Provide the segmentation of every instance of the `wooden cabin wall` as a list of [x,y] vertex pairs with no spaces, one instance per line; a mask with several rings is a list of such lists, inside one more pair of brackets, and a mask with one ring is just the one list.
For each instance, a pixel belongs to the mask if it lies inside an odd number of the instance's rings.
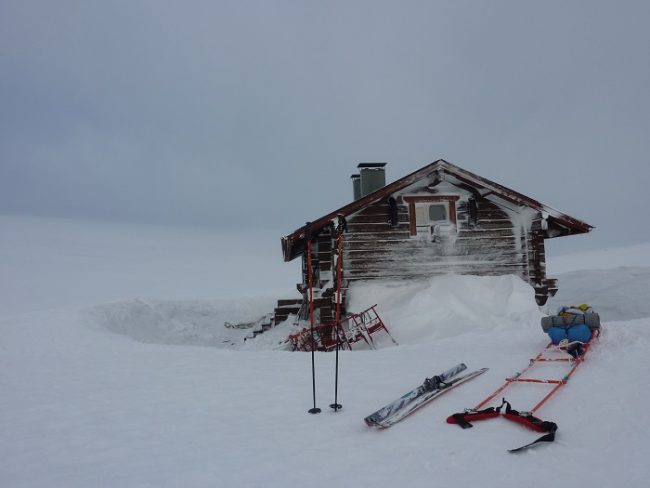
[[[450,273],[480,275],[515,275],[530,283],[536,289],[536,299],[541,306],[554,291],[555,282],[546,278],[544,241],[541,216],[536,216],[527,234],[521,229],[516,232],[509,214],[496,204],[486,199],[477,199],[477,212],[475,221],[470,218],[467,200],[461,199],[456,202],[457,233],[436,243],[419,236],[411,236],[410,232],[408,203],[397,197],[397,223],[393,226],[390,221],[388,199],[384,200],[367,207],[348,218],[348,231],[344,236],[343,302],[349,281],[380,279],[419,279]],[[320,233],[314,244],[312,257],[314,268],[313,285],[316,291],[314,302],[316,323],[333,322],[335,313],[335,290],[326,290],[336,284],[336,242],[333,230],[328,228]],[[308,284],[306,253],[303,257],[303,285]]]
[[540,215],[532,222],[531,231],[531,246],[532,250],[529,263],[530,269],[530,279],[529,281],[536,291],[536,300],[539,305],[544,305],[550,296],[554,296],[558,289],[557,280],[548,278],[546,274],[545,234],[546,232],[542,227],[542,220]]
[[388,201],[381,201],[348,218],[348,232],[345,238],[344,276],[348,280],[421,278],[450,273],[484,275],[514,274],[529,282],[536,279],[534,248],[540,251],[538,242],[533,243],[532,234],[524,235],[513,230],[513,224],[507,213],[498,206],[486,199],[477,199],[477,217],[475,225],[470,219],[466,200],[458,200],[457,205],[457,235],[440,242],[432,242],[428,239],[410,235],[408,206],[398,196],[398,226],[391,227],[388,220]]
[[[314,318],[316,323],[328,323],[334,321],[335,307],[334,292],[331,288],[334,284],[335,242],[331,228],[326,228],[321,231],[312,244],[312,278],[314,309]],[[309,294],[308,257],[306,251],[302,256],[302,290],[304,302],[308,305]],[[304,307],[301,319],[308,319],[307,312],[308,307]]]

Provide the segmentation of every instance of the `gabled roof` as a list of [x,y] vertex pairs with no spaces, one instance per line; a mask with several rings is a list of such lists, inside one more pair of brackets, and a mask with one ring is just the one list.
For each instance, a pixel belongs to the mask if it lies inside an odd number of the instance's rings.
[[[363,197],[311,222],[310,227],[311,234],[314,235],[335,221],[338,215],[349,216],[368,206],[389,196],[428,176],[442,172],[452,176],[458,180],[462,186],[466,185],[480,191],[481,196],[486,197],[491,194],[518,205],[525,206],[548,214],[550,220],[567,230],[557,235],[564,235],[586,233],[593,229],[591,225],[563,213],[522,194],[465,170],[444,160],[440,159]],[[282,238],[282,248],[285,261],[291,261],[305,250],[305,225],[290,234]]]

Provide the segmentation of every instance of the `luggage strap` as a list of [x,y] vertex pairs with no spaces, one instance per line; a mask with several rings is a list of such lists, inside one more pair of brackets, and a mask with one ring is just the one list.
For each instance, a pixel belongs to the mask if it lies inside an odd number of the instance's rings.
[[515,449],[508,450],[511,452],[518,452],[529,448],[541,442],[553,442],[555,439],[555,434],[557,430],[557,424],[539,419],[530,412],[520,412],[512,408],[511,404],[504,399],[499,407],[491,407],[481,410],[467,410],[464,412],[454,414],[447,418],[447,423],[459,425],[461,428],[465,429],[473,427],[470,421],[484,420],[500,416],[525,426],[537,432],[542,432],[546,434],[528,444]]

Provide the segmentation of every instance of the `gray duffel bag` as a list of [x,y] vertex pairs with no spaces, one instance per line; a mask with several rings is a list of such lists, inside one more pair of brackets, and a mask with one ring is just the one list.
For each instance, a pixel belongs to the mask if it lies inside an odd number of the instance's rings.
[[541,326],[545,333],[552,327],[559,327],[568,328],[575,325],[585,324],[592,329],[600,329],[601,325],[598,313],[593,312],[588,313],[564,316],[557,315],[544,317],[541,320]]

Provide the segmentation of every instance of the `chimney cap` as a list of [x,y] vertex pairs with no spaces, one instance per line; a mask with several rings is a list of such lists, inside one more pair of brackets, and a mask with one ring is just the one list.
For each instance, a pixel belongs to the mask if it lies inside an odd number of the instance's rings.
[[381,168],[385,167],[387,163],[385,162],[377,162],[371,163],[367,162],[365,163],[359,163],[357,167],[360,169],[365,168]]
[[353,174],[349,177],[352,179],[357,179],[361,177],[360,174]]

